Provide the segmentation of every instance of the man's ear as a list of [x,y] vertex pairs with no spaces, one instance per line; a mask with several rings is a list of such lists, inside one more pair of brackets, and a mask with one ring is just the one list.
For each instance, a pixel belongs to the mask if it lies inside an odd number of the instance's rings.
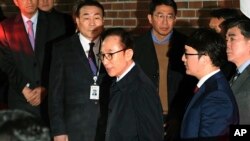
[[150,24],[152,24],[152,15],[150,14],[148,14],[147,17]]
[[126,51],[125,49],[125,54],[126,60],[129,60],[127,61],[132,60],[133,56],[134,53],[132,49],[128,49]]
[[248,39],[247,42],[247,46],[249,49],[249,54],[250,52],[250,39]]
[[204,56],[203,54],[200,58],[201,61],[205,64],[207,64],[211,62],[211,61],[210,57],[206,54]]
[[17,0],[13,0],[14,4],[18,7],[19,7],[19,5]]

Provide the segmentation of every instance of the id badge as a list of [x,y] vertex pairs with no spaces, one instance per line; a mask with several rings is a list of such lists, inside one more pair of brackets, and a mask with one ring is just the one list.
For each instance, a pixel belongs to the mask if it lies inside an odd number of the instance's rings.
[[90,88],[90,99],[93,100],[99,100],[99,86],[97,85],[91,85]]

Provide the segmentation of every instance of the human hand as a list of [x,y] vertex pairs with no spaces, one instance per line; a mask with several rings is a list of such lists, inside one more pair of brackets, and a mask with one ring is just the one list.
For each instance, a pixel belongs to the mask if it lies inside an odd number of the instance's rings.
[[40,105],[42,101],[46,95],[46,90],[45,88],[40,86],[35,88],[34,90],[33,88],[33,90],[25,86],[25,87],[22,92],[23,92],[25,99],[26,97],[27,102],[29,102],[32,106],[36,106]]
[[66,135],[57,135],[59,136],[54,136],[54,141],[69,141],[68,138],[68,136]]

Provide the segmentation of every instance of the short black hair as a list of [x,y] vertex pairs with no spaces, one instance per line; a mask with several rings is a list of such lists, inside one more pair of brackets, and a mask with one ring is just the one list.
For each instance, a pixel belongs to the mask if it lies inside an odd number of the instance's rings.
[[150,4],[149,5],[149,14],[151,14],[152,15],[155,10],[157,6],[162,5],[166,5],[172,7],[174,10],[176,16],[177,14],[177,5],[174,0],[152,0]]
[[211,12],[210,15],[212,17],[219,18],[217,19],[223,18],[225,20],[233,18],[236,18],[240,16],[241,15],[239,11],[237,9],[229,8],[219,8],[221,9],[216,9]]
[[102,11],[102,16],[105,16],[104,8],[98,1],[94,0],[79,0],[77,1],[76,1],[73,7],[73,16],[75,17],[79,17],[80,11],[80,9],[84,6],[95,6],[101,9]]
[[103,40],[108,37],[111,36],[116,36],[120,37],[121,41],[124,45],[125,48],[123,49],[132,49],[133,51],[134,46],[134,42],[133,37],[130,32],[127,31],[123,28],[111,28],[107,29],[107,30],[103,32],[102,37]]
[[241,33],[245,38],[250,39],[250,20],[248,18],[244,17],[239,17],[241,18],[234,18],[229,20],[227,24],[226,31],[229,31],[227,30],[234,27],[238,27],[239,28]]
[[215,31],[211,29],[205,28],[199,28],[201,29],[197,29],[187,40],[185,45],[189,46],[196,50],[200,54],[205,54],[209,56],[211,60],[214,65],[215,66],[219,67],[225,63],[227,59],[226,50],[226,44],[224,39],[220,34]]

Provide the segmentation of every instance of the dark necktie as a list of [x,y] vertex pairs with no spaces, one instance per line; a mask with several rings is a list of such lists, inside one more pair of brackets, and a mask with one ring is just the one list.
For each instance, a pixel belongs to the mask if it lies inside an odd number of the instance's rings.
[[92,41],[90,44],[89,42],[90,50],[89,48],[88,58],[89,64],[91,69],[93,73],[93,75],[96,75],[97,70],[95,58],[95,55],[93,51],[94,44]]
[[28,29],[28,33],[29,39],[33,49],[34,51],[34,48],[35,44],[34,46],[35,40],[33,26],[33,22],[29,20],[27,21]]
[[194,91],[194,94],[198,92],[199,88],[197,85],[196,88],[195,86],[193,93]]
[[232,84],[236,81],[240,74],[240,73],[237,68],[236,72],[232,78],[230,82],[230,86],[232,86]]

